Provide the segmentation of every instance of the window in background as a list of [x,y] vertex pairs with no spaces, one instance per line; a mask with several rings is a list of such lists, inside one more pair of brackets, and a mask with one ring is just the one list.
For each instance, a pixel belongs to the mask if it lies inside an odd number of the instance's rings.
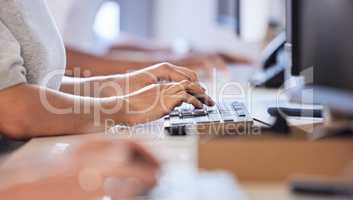
[[[121,17],[120,19],[121,31],[135,37],[144,38],[150,38],[154,35],[155,15],[155,5],[158,0],[116,0],[120,6],[120,13]],[[160,0],[165,1],[169,2],[174,0]]]
[[240,36],[241,32],[241,23],[240,25],[241,19],[241,13],[240,4],[241,0],[218,0],[218,10],[217,21],[222,25],[231,28],[235,30],[238,36]]
[[113,1],[107,1],[102,5],[97,14],[94,25],[94,30],[97,35],[102,39],[106,41],[114,41],[118,36],[119,38],[120,30],[120,7],[118,3]]

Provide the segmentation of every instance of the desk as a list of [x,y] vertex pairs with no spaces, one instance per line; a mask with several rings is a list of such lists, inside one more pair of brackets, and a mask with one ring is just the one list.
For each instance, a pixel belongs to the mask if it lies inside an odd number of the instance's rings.
[[[105,187],[110,183],[103,179],[98,169],[102,169],[101,167],[110,163],[115,160],[124,159],[126,155],[124,149],[118,146],[122,143],[114,143],[118,148],[112,154],[112,151],[99,151],[99,154],[95,153],[90,149],[96,149],[91,141],[99,141],[102,139],[111,141],[115,140],[119,141],[127,136],[122,136],[108,135],[104,133],[86,135],[42,138],[33,139],[22,146],[2,157],[0,161],[0,187],[1,197],[5,199],[14,199],[13,195],[17,195],[16,199],[23,199],[27,196],[40,198],[62,199],[59,197],[68,197],[68,199],[108,199],[103,197],[103,190],[89,189],[90,188],[104,188],[104,191],[110,188],[119,188],[119,183],[113,182],[113,187]],[[197,143],[196,137],[187,137],[171,139],[167,137],[157,139],[150,136],[144,136],[137,132],[133,138],[137,140],[143,140],[145,144],[149,147],[162,162],[165,168],[173,167],[177,169],[197,169],[196,165],[197,153],[196,151]],[[119,165],[114,164],[113,166],[119,177]],[[85,152],[91,152],[90,154],[84,153],[79,149],[83,144]],[[93,160],[89,159],[92,155],[95,159]],[[61,196],[64,191],[66,196]],[[103,143],[97,143],[101,146]]]
[[[157,125],[152,129],[139,128],[132,131],[132,138],[141,140],[167,165],[182,164],[196,168],[199,164],[199,167],[209,169],[226,169],[230,170],[235,169],[235,175],[239,177],[243,187],[251,199],[293,199],[293,196],[289,195],[287,187],[283,180],[294,170],[288,170],[285,165],[278,165],[272,174],[265,170],[259,173],[254,172],[255,169],[247,166],[254,166],[257,162],[251,163],[247,154],[242,154],[238,152],[249,148],[253,148],[252,159],[256,159],[256,151],[271,155],[270,148],[277,146],[278,149],[285,148],[285,143],[293,147],[291,149],[301,150],[301,155],[305,155],[305,151],[302,147],[303,143],[308,148],[315,148],[315,144],[312,145],[306,141],[283,137],[279,139],[275,137],[266,139],[252,138],[239,139],[237,138],[223,139],[228,147],[234,146],[238,148],[234,153],[230,148],[228,153],[233,155],[233,160],[238,162],[226,162],[228,158],[222,158],[219,153],[225,146],[220,143],[216,143],[200,141],[196,135],[185,137],[170,137],[165,135],[160,126]],[[272,120],[266,113],[267,106],[275,100],[286,101],[285,96],[276,97],[279,91],[275,90],[254,90],[243,83],[244,89],[243,91],[238,83],[228,85],[226,90],[223,90],[224,94],[229,94],[238,99],[245,98],[250,111],[255,117],[268,122]],[[21,147],[16,151],[8,153],[4,159],[3,164],[10,164],[27,157],[28,158],[39,151],[48,152],[48,158],[53,153],[53,149],[56,144],[73,144],[81,140],[84,136],[68,136],[61,137],[33,139]],[[347,141],[339,140],[332,143],[329,141],[326,147],[342,146],[337,149],[332,149],[330,156],[339,165],[328,166],[322,173],[331,172],[327,175],[337,175],[344,170],[342,167],[348,165],[353,157],[353,142]],[[213,82],[208,83],[209,90],[214,96],[218,96],[219,87],[221,88],[230,81],[225,78],[227,74],[217,74]],[[290,123],[303,127],[307,130],[314,127],[313,123],[320,123],[320,121],[314,121],[306,119],[293,119]],[[300,163],[306,159],[299,161],[299,169],[310,174],[313,169],[307,170],[305,163]],[[122,134],[116,135],[96,134],[100,137],[120,138]],[[222,159],[223,163],[212,160],[217,157]],[[322,156],[321,159],[328,163],[331,161]],[[317,148],[324,150],[326,146],[321,146]],[[310,154],[310,159],[313,159],[314,154]],[[292,151],[294,157],[298,152]],[[216,82],[217,88],[212,86]],[[239,161],[244,159],[248,163]],[[242,158],[237,160],[237,153],[239,153],[238,158]],[[280,176],[276,175],[276,169],[277,171]],[[269,151],[262,151],[267,148]],[[272,159],[273,164],[277,164]]]
[[296,195],[289,192],[287,184],[283,183],[269,182],[267,183],[246,183],[242,184],[244,190],[250,200],[272,200],[276,199],[281,200],[347,200],[352,198],[342,197],[328,197],[320,196],[300,195]]

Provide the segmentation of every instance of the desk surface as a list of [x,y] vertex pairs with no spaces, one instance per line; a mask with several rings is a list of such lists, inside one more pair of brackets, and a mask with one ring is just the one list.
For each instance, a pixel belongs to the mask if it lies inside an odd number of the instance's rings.
[[[132,133],[133,137],[143,141],[164,163],[173,164],[178,164],[182,163],[196,168],[198,164],[198,144],[199,140],[197,136],[179,137],[167,137],[159,126],[154,127],[158,129],[148,129],[140,128],[126,134],[113,135],[99,134],[99,137],[107,137],[118,138],[122,135],[125,137]],[[268,122],[272,120],[266,112],[266,108],[276,100],[286,103],[285,95],[283,96],[276,90],[272,90],[254,89],[245,85],[234,82],[228,82],[231,80],[225,78],[228,74],[217,74],[215,79],[206,84],[212,96],[219,97],[219,91],[229,98],[244,99],[250,111],[255,117]],[[48,157],[55,156],[55,149],[60,144],[73,144],[86,136],[72,136],[68,137],[60,137],[33,139],[21,147],[16,151],[3,155],[1,165],[9,165],[25,158],[29,158],[34,154],[38,153],[38,151],[47,152]],[[243,185],[245,190],[251,199],[294,199],[288,192],[286,184],[267,182],[269,183],[247,183]],[[292,119],[294,124],[308,124],[313,128],[312,124],[320,121]],[[237,76],[241,76],[239,73]]]
[[284,183],[269,182],[267,183],[246,183],[242,184],[242,187],[246,194],[249,199],[250,200],[272,200],[276,199],[281,200],[346,200],[351,198],[343,197],[331,197],[308,195],[298,195],[291,193],[288,189],[288,185]]

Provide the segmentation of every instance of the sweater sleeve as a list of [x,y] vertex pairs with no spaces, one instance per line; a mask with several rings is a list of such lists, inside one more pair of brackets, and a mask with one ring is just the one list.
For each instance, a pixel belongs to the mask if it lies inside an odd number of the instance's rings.
[[8,29],[0,19],[0,90],[1,90],[23,83],[27,83],[26,76],[26,69],[24,66],[24,62],[21,56],[21,48],[19,43]]

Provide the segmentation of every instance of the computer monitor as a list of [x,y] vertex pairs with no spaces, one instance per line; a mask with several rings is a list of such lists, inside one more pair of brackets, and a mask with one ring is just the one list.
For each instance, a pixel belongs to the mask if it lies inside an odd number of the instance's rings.
[[353,0],[287,0],[287,32],[288,42],[291,43],[292,53],[292,75],[296,76],[300,75],[304,76],[307,88],[311,88],[312,94],[304,93],[296,98],[308,103],[312,102],[319,103],[338,109],[353,113],[353,11]]

